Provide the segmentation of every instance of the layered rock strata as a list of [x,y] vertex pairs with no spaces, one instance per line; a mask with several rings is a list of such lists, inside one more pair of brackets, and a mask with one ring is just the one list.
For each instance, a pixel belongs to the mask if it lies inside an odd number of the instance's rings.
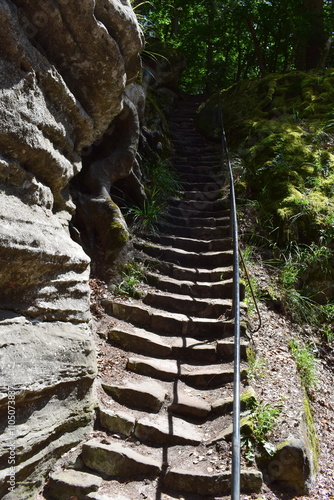
[[89,324],[89,258],[83,250],[70,236],[69,225],[75,207],[69,193],[69,182],[81,169],[82,151],[86,151],[108,131],[116,117],[122,112],[126,86],[134,81],[140,67],[139,54],[143,45],[142,35],[129,1],[125,0],[3,0],[0,5],[0,261],[0,342],[1,348],[0,381],[1,444],[0,449],[0,497],[26,499],[34,497],[51,465],[60,454],[80,441],[91,425],[95,407],[91,391],[96,369]]

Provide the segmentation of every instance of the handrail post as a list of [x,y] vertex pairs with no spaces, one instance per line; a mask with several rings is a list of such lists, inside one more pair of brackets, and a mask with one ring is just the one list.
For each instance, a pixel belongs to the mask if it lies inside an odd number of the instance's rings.
[[240,294],[239,271],[239,257],[238,228],[235,193],[233,175],[226,138],[223,120],[220,90],[219,92],[219,117],[221,128],[222,150],[225,154],[230,180],[231,214],[230,218],[232,227],[233,251],[233,300],[232,309],[234,312],[234,376],[233,399],[233,426],[232,449],[232,481],[231,500],[240,500]]

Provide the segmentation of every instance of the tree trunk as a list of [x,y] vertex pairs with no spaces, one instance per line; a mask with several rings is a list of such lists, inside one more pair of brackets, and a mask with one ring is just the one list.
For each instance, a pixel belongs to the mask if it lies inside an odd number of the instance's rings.
[[247,17],[246,22],[251,34],[254,46],[256,56],[258,64],[261,74],[261,76],[265,76],[267,72],[266,67],[265,60],[262,48],[255,29],[253,21]]
[[324,23],[323,0],[303,0],[303,15],[302,13],[303,24],[297,33],[296,64],[297,69],[302,70],[309,70],[321,66],[323,54],[325,48],[326,38],[324,31]]

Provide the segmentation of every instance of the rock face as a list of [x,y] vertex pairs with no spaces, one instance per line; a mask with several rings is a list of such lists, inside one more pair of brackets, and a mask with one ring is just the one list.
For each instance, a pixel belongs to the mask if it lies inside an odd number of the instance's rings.
[[[78,442],[91,426],[94,409],[91,387],[95,374],[95,357],[90,336],[89,287],[88,283],[90,260],[83,250],[70,236],[69,225],[75,206],[70,197],[69,182],[82,168],[82,156],[112,125],[118,114],[122,117],[126,86],[134,81],[140,68],[139,54],[143,45],[142,34],[128,0],[3,0],[0,5],[0,221],[0,329],[1,349],[0,380],[1,448],[0,498],[33,498],[43,479],[58,456]],[[15,454],[16,490],[12,492],[13,478],[12,459]],[[118,215],[117,208],[111,207],[111,216]],[[116,219],[114,231],[119,230]]]

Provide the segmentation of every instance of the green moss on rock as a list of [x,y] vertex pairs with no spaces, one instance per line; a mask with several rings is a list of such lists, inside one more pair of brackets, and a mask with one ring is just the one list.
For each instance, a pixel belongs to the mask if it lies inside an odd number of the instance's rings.
[[[239,82],[221,93],[224,115],[224,121],[230,148],[241,156],[244,166],[244,177],[240,180],[247,183],[247,197],[258,200],[266,217],[270,218],[279,229],[278,235],[280,242],[284,244],[291,239],[305,243],[309,243],[331,228],[334,205],[334,116],[333,108],[334,96],[334,68],[323,72],[276,74],[268,75],[260,80]],[[215,95],[199,109],[196,120],[197,127],[205,136],[212,140],[218,140],[220,136],[218,114],[218,96]]]
[[320,450],[319,443],[314,423],[313,415],[309,400],[306,395],[303,401],[304,409],[304,418],[306,438],[310,451],[313,469],[313,475],[317,473],[318,469],[318,462]]

